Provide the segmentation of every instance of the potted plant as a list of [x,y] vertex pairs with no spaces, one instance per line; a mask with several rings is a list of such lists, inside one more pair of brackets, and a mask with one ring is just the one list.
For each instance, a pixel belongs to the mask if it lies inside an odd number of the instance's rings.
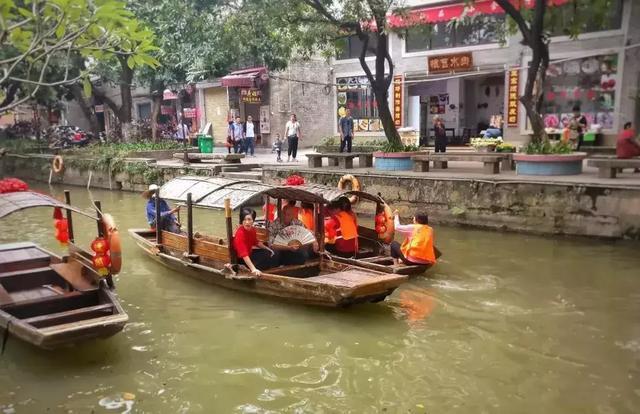
[[532,142],[525,147],[521,153],[514,154],[513,158],[516,163],[516,174],[521,175],[541,175],[545,176],[554,175],[573,175],[582,173],[582,164],[587,155],[585,152],[573,152],[573,147],[568,143],[560,141],[556,143],[552,143],[547,139],[540,142]]
[[504,142],[502,143],[497,145],[495,149],[496,152],[505,153],[515,153],[516,149],[515,145],[508,143]]
[[397,171],[412,170],[413,166],[412,156],[419,154],[419,148],[414,145],[395,145],[389,142],[382,146],[382,151],[376,151],[372,154],[375,159],[374,166],[376,170],[385,171]]
[[502,137],[492,138],[483,138],[477,137],[479,138],[472,138],[470,141],[471,146],[475,148],[479,152],[494,152],[497,146],[503,143]]

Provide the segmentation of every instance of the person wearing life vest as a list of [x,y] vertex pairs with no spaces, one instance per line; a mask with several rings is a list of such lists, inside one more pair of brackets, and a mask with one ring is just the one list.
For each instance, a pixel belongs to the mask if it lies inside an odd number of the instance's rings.
[[309,203],[302,203],[298,213],[298,218],[309,231],[315,231],[314,214],[314,208],[313,204]]
[[401,246],[397,241],[393,241],[390,246],[390,253],[396,264],[403,263],[409,265],[423,265],[432,264],[436,262],[434,246],[434,234],[433,230],[428,224],[428,214],[420,212],[416,213],[413,218],[413,224],[401,225],[399,219],[397,209],[394,213],[394,220],[395,230],[407,236]]
[[357,230],[358,226],[356,216],[351,207],[351,203],[347,197],[341,197],[330,207],[337,207],[337,211],[325,222],[325,227],[334,228],[336,229],[335,241],[327,246],[327,250],[339,256],[346,257],[354,256],[358,250],[358,234]]

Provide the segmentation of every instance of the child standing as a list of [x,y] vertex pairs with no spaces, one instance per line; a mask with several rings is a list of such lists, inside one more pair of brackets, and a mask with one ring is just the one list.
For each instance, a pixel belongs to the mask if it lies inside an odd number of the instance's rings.
[[434,246],[434,237],[433,230],[428,224],[428,217],[426,213],[417,212],[413,218],[413,224],[405,225],[400,224],[397,209],[394,213],[394,220],[395,230],[407,236],[401,246],[398,242],[394,241],[390,244],[391,254],[396,264],[402,262],[407,265],[424,264],[432,264],[436,262]]
[[282,162],[281,154],[282,148],[282,141],[280,137],[280,134],[276,133],[275,140],[272,145],[272,151],[276,151],[277,157],[276,161],[278,162]]

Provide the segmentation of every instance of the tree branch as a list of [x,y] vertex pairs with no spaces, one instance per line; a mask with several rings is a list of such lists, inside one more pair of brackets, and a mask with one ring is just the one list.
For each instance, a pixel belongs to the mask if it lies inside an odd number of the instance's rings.
[[530,29],[519,10],[518,10],[511,4],[510,0],[495,0],[498,5],[515,21],[519,28],[523,38],[525,44],[530,45],[531,39],[531,33]]

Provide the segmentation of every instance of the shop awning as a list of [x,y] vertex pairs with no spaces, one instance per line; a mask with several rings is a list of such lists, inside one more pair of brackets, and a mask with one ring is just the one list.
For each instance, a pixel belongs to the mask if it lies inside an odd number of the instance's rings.
[[[421,7],[409,11],[408,15],[402,16],[395,14],[389,15],[387,19],[389,26],[396,28],[406,27],[421,24],[447,22],[464,16],[473,16],[481,14],[505,14],[504,10],[493,0],[479,0],[467,5],[463,2],[438,6]],[[533,8],[535,5],[535,0],[510,0],[518,9],[521,5],[527,8]],[[571,0],[548,0],[549,6],[561,6]]]
[[260,83],[261,75],[267,73],[267,67],[254,67],[256,68],[251,68],[235,71],[221,78],[221,84],[225,87],[238,87],[247,88],[258,87]]

